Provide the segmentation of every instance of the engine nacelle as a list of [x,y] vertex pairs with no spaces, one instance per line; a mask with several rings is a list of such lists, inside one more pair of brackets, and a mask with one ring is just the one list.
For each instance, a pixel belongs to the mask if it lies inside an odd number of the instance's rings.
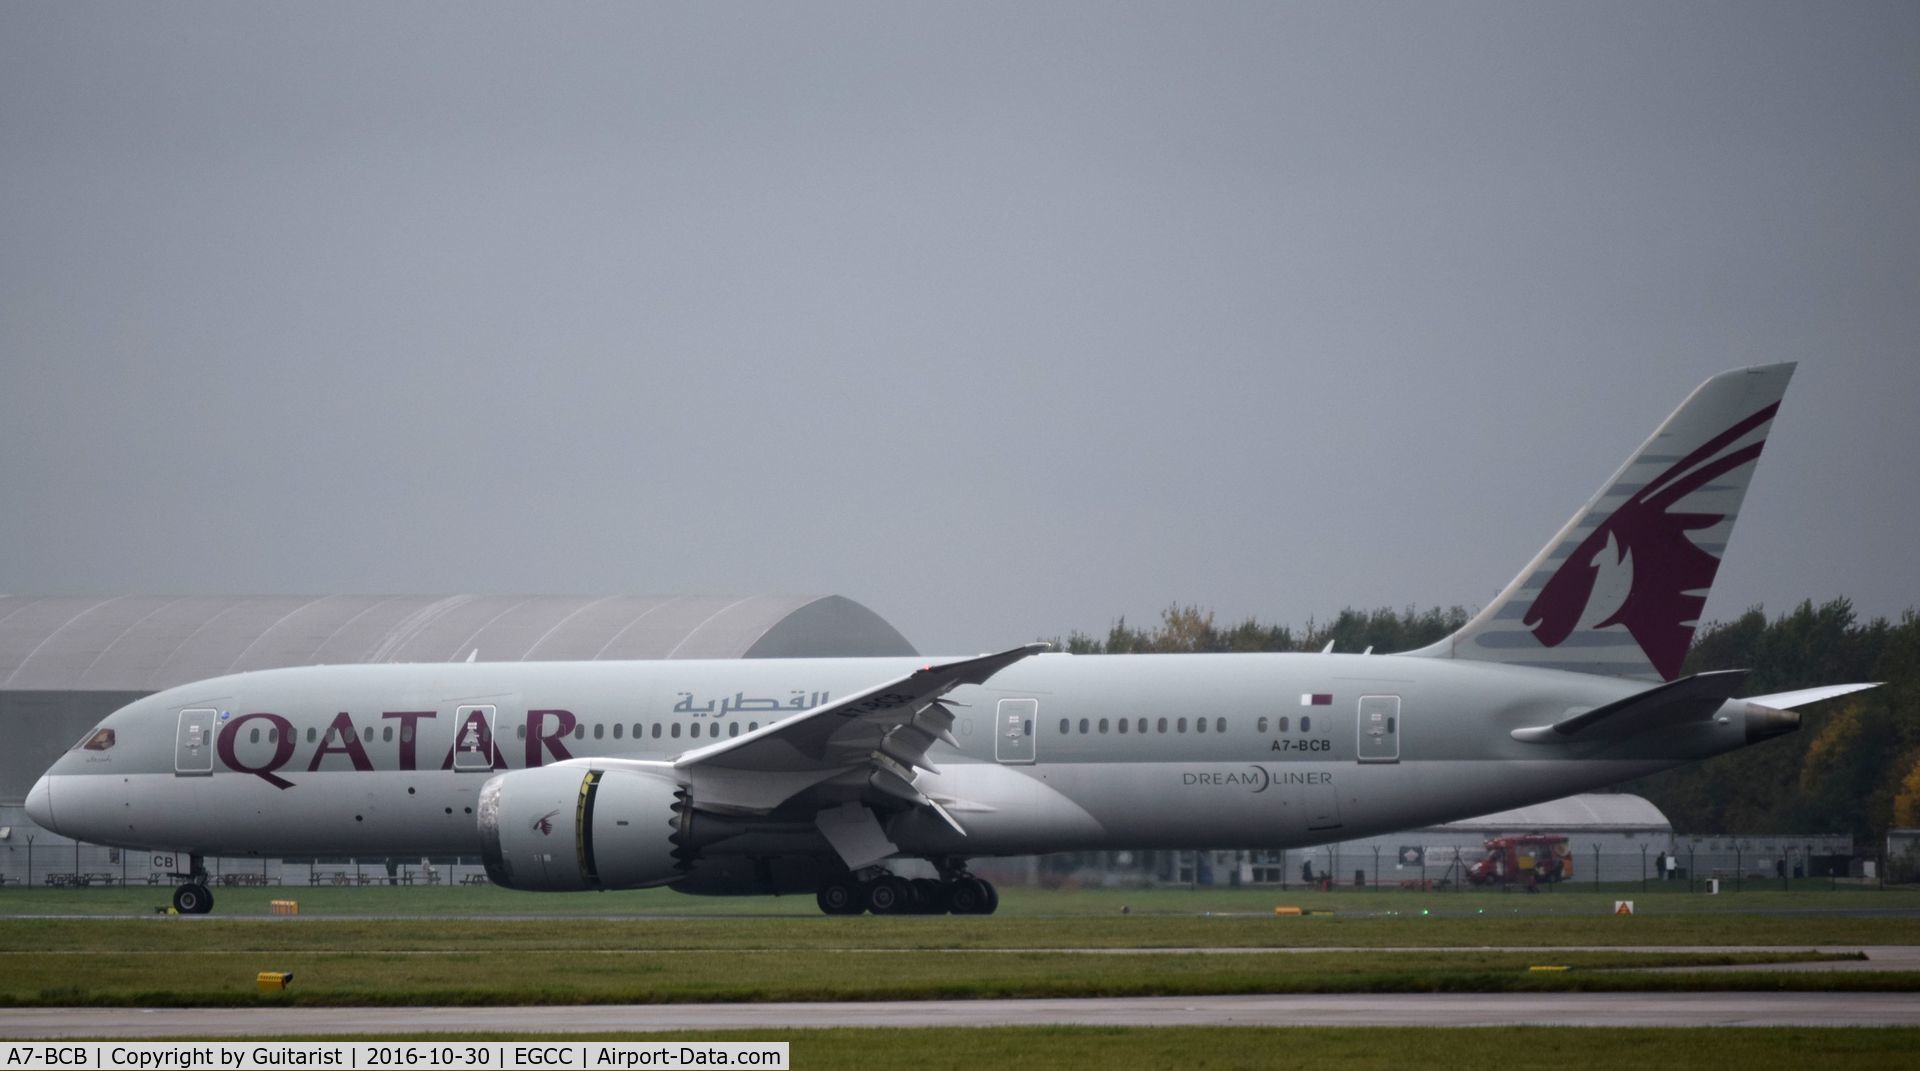
[[638,888],[669,883],[686,875],[693,859],[687,836],[692,811],[685,788],[668,777],[626,770],[602,770],[579,766],[556,766],[507,772],[487,780],[480,791],[477,820],[486,872],[495,884],[522,890],[555,891]]

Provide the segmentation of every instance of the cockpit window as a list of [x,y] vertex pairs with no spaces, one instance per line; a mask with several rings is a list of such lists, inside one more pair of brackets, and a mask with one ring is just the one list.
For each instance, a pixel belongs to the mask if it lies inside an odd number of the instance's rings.
[[104,751],[113,747],[116,741],[116,735],[114,729],[102,727],[94,731],[79,745],[78,750]]

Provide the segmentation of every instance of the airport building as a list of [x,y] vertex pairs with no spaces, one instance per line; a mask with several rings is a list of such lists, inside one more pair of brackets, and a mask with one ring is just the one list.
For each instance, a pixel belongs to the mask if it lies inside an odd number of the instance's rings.
[[[80,844],[35,827],[22,806],[30,787],[54,760],[113,710],[146,695],[180,684],[236,672],[316,664],[490,661],[906,656],[918,653],[899,631],[868,608],[841,596],[550,596],[477,595],[341,596],[38,596],[0,595],[0,781],[0,878],[6,883],[94,880],[146,882],[154,872],[148,854]],[[279,880],[279,860],[208,860],[209,869]]]
[[1293,888],[1330,882],[1343,887],[1460,888],[1463,871],[1489,855],[1488,842],[1508,837],[1564,837],[1570,864],[1568,881],[1613,883],[1661,880],[1661,861],[1671,857],[1670,880],[1719,879],[1730,885],[1794,877],[1848,877],[1853,843],[1848,834],[1749,836],[1677,835],[1665,815],[1647,799],[1622,792],[1579,795],[1426,828],[1285,851],[1144,852],[1075,853],[974,868],[998,881],[1105,886],[1257,885]]

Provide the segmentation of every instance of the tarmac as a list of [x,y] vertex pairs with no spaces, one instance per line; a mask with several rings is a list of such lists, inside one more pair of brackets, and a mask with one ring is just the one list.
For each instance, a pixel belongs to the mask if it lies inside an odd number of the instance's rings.
[[1711,1027],[1920,1027],[1920,995],[1897,993],[1462,994],[1277,995],[1076,999],[481,1007],[150,1009],[47,1008],[0,1009],[0,1037],[118,1039],[180,1037],[285,1037],[312,1039],[341,1034],[381,1034],[412,1038],[447,1032],[528,1035],[601,1032],[782,1030],[840,1026],[879,1027],[1136,1026]]

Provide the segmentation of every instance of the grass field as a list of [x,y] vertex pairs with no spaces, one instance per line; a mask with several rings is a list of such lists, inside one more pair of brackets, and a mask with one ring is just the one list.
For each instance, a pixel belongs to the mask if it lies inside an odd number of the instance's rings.
[[[265,1003],[342,1006],[635,1003],[1085,997],[1314,992],[1455,992],[1677,990],[1702,988],[1699,980],[1680,973],[1641,975],[1609,968],[1761,963],[1804,958],[1804,954],[1666,954],[1622,951],[1555,953],[1545,962],[1572,968],[1564,973],[1531,972],[1543,956],[1508,952],[1357,952],[1262,955],[1171,953],[1112,956],[1033,952],[986,953],[812,952],[775,951],[593,952],[204,952],[145,955],[114,953],[0,956],[0,1004],[15,1006],[251,1006]],[[1713,974],[1711,989],[1920,989],[1920,974],[1739,973]],[[265,969],[295,973],[293,988],[264,996],[254,991],[255,974]]]
[[[1053,890],[1005,887],[997,918],[1147,914],[1199,915],[1249,913],[1268,914],[1280,903],[1345,914],[1521,915],[1591,915],[1609,913],[1615,899],[1632,899],[1643,912],[1662,914],[1742,914],[1866,912],[1909,912],[1920,918],[1920,889],[1804,883],[1793,892],[1771,887],[1715,896],[1686,892],[1684,884],[1651,883],[1644,894],[1636,886],[1611,890],[1572,885],[1550,893],[1498,892],[1308,891],[1255,887]],[[268,914],[271,899],[297,899],[303,915],[417,916],[481,915],[730,917],[744,915],[820,916],[811,896],[695,898],[663,889],[599,893],[553,894],[519,892],[488,886],[329,886],[215,887],[216,918]],[[169,902],[170,888],[161,886],[73,889],[0,886],[0,916],[50,914],[145,916]]]
[[[76,918],[0,920],[0,1005],[249,1005],[265,1001],[333,1005],[501,1004],[916,999],[1321,992],[1482,992],[1580,990],[1762,989],[1920,991],[1920,973],[1741,972],[1644,974],[1620,968],[1743,965],[1807,958],[1793,946],[1920,943],[1920,921],[1907,919],[1704,916],[1567,918],[1154,916],[1129,917],[594,919],[360,919]],[[1655,953],[1627,947],[1596,951],[1495,951],[1474,945],[1767,944],[1768,930],[1784,948],[1779,953]],[[293,971],[293,989],[262,997],[252,986],[257,971]],[[1339,949],[1281,954],[1174,951],[1286,948]],[[1067,949],[1161,949],[1124,955],[1091,954]],[[1532,973],[1534,965],[1568,966],[1567,972]]]
[[[1634,945],[1838,947],[1920,943],[1920,897],[1910,892],[1749,892],[1737,898],[1664,894],[1639,900],[1635,917],[1615,916],[1612,896],[1562,891],[1551,894],[1349,892],[1288,897],[1313,915],[1276,918],[1273,890],[1141,890],[1067,893],[1011,889],[995,917],[822,917],[807,900],[705,900],[665,892],[545,897],[483,888],[301,889],[299,917],[264,915],[278,889],[220,890],[220,913],[206,918],[154,915],[160,890],[0,890],[0,953],[0,1005],[241,1005],[270,1001],[338,1005],[479,1004],[901,999],[1319,992],[1496,992],[1526,990],[1824,989],[1920,992],[1920,974],[1803,972],[1639,973],[1616,968],[1760,964],[1780,955],[1648,953]],[[262,997],[251,982],[263,970],[293,970],[297,981],[289,992]],[[1182,949],[1339,949],[1286,954],[1203,954]],[[1591,945],[1611,952],[1495,952],[1487,946],[1533,949]],[[548,911],[598,906],[616,918]],[[1149,949],[1132,955],[1089,955],[1087,949]],[[1526,970],[1541,963],[1574,968],[1548,975]]]

